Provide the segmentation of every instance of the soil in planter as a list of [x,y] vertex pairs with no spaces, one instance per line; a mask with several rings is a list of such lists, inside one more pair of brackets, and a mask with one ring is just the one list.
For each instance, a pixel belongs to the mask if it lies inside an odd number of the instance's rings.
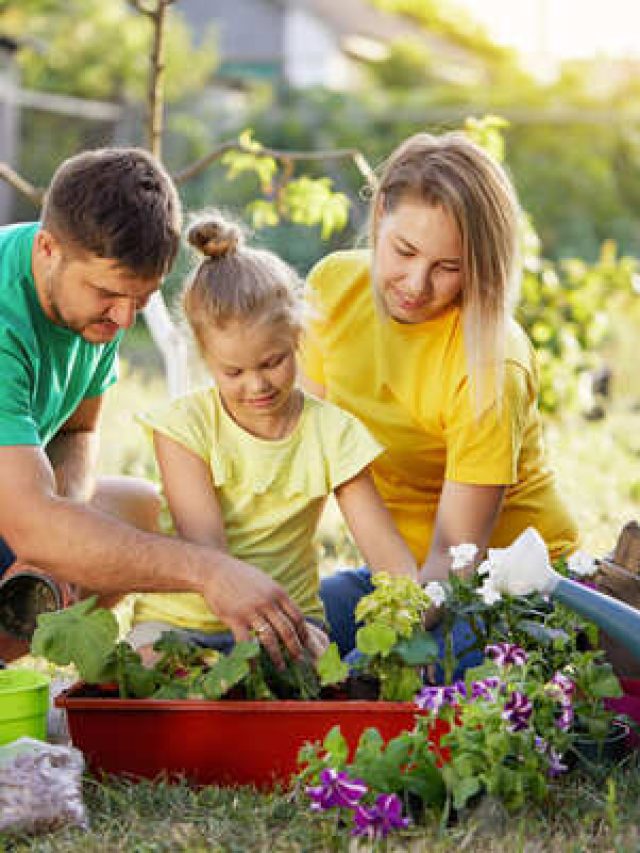
[[[380,688],[379,679],[369,675],[357,674],[350,674],[343,684],[325,686],[321,690],[319,701],[375,701],[379,699]],[[74,690],[74,697],[81,698],[119,698],[118,686],[114,684],[83,684]],[[242,686],[238,685],[230,690],[220,701],[246,701],[246,696]]]
[[348,676],[346,683],[346,688],[347,698],[353,700],[364,700],[375,701],[379,699],[380,695],[380,680],[374,676],[363,674],[353,673]]

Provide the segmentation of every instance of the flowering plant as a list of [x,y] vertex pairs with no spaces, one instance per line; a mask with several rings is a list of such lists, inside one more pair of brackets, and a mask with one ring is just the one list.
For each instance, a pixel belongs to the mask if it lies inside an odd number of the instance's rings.
[[[322,744],[306,747],[299,757],[306,766],[300,775],[312,800],[321,773],[333,767],[366,787],[362,797],[370,804],[395,794],[394,816],[420,815],[420,810],[447,802],[458,810],[484,792],[498,798],[511,810],[548,796],[550,782],[568,771],[577,741],[585,733],[602,740],[609,730],[614,714],[606,709],[604,698],[622,694],[619,682],[600,651],[594,650],[595,628],[562,605],[551,606],[546,585],[556,581],[558,572],[582,580],[595,571],[594,562],[581,553],[551,568],[546,553],[542,573],[537,553],[538,539],[528,534],[509,549],[490,549],[486,560],[474,569],[475,547],[466,545],[452,550],[452,571],[447,581],[428,584],[424,591],[433,603],[444,605],[445,637],[451,637],[453,623],[463,618],[473,631],[474,647],[484,652],[484,663],[466,672],[464,681],[450,682],[456,663],[452,642],[445,643],[444,685],[426,684],[416,694],[415,701],[420,713],[412,730],[385,744],[377,731],[364,732],[352,762],[348,765],[346,744],[335,729]],[[359,607],[359,616],[377,612],[373,603],[364,598]],[[417,629],[419,607],[405,625]],[[386,579],[383,586],[387,597],[396,581]]]

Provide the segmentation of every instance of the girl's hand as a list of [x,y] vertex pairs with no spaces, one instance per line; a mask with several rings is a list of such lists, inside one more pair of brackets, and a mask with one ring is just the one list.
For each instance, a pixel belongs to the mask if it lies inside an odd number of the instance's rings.
[[324,652],[330,644],[329,638],[325,632],[313,623],[307,622],[308,640],[306,646],[315,662]]

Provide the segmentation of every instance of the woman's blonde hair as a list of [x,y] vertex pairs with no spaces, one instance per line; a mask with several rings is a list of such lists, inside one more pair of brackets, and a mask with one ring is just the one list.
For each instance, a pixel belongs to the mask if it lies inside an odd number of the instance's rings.
[[379,182],[373,191],[370,236],[375,248],[381,218],[404,200],[414,198],[434,206],[442,206],[454,218],[462,241],[463,288],[462,297],[467,364],[476,409],[484,408],[483,401],[497,399],[499,403],[503,395],[506,327],[517,298],[520,270],[518,244],[520,212],[515,191],[503,167],[463,133],[450,133],[437,137],[424,132],[406,139],[392,154],[384,165]]
[[284,261],[269,251],[245,246],[243,229],[237,224],[226,219],[217,211],[209,211],[194,219],[187,232],[187,240],[203,257],[187,280],[182,293],[182,308],[199,345],[202,350],[206,333],[212,325],[223,328],[234,322],[264,322],[288,326],[296,341],[304,327],[304,309],[299,276]]

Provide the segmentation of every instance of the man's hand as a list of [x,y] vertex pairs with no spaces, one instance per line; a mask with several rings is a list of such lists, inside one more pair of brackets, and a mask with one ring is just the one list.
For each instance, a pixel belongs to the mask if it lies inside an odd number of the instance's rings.
[[294,659],[299,658],[304,646],[314,653],[309,638],[308,626],[302,613],[280,586],[260,570],[231,556],[218,554],[215,568],[202,584],[202,593],[209,607],[231,629],[236,642],[247,641],[254,633],[278,667],[284,667],[284,662],[280,648],[280,642]]

